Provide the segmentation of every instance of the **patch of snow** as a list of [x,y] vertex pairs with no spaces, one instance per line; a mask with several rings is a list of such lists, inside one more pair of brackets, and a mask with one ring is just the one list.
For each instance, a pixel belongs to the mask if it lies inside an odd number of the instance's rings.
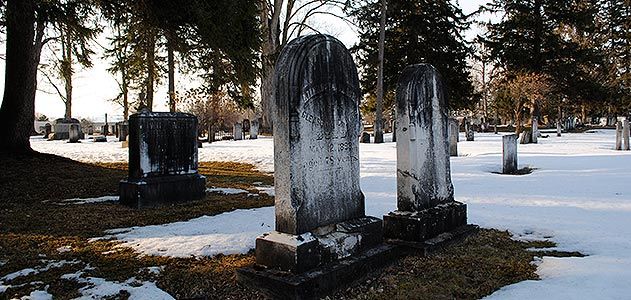
[[213,216],[204,216],[187,221],[158,225],[120,229],[108,231],[111,235],[102,237],[106,239],[115,238],[123,242],[119,246],[130,247],[144,254],[175,257],[212,256],[218,254],[230,254],[245,253],[254,247],[256,237],[275,228],[273,206],[254,209],[242,209]]
[[274,197],[275,195],[275,190],[273,186],[257,186],[256,189],[261,193],[268,194],[266,195]]
[[37,291],[32,291],[28,296],[24,296],[19,299],[23,300],[52,300],[53,298],[53,296],[46,291],[39,290]]
[[5,293],[3,292],[7,292],[5,291],[13,286],[9,285],[0,284],[0,294]]
[[244,193],[248,193],[248,191],[242,189],[230,188],[207,188],[206,191],[208,193],[218,193],[226,195],[231,195]]
[[0,278],[0,281],[9,281],[13,280],[17,278],[39,273],[39,270],[38,270],[31,268],[26,268],[9,274],[4,276],[5,277]]
[[105,196],[93,198],[75,198],[62,200],[61,203],[56,203],[60,205],[75,204],[87,204],[92,203],[111,202],[115,202],[119,201],[119,197],[120,196],[117,195],[113,196]]
[[[78,271],[76,272],[63,275],[59,278],[89,284],[79,290],[82,296],[74,299],[84,300],[93,299],[100,299],[113,296],[118,294],[122,291],[126,291],[130,294],[129,299],[174,299],[172,296],[157,287],[154,282],[144,281],[140,281],[132,277],[124,282],[108,281],[106,279],[94,277],[82,277],[85,271]],[[156,274],[160,271],[162,267],[149,267],[148,271]],[[89,265],[84,270],[90,269]]]
[[56,249],[57,252],[62,253],[68,252],[72,250],[72,247],[68,245],[64,246],[62,246]]

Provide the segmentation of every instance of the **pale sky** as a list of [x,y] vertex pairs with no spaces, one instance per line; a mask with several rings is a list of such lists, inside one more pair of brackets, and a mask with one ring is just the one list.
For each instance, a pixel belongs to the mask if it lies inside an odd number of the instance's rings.
[[[110,64],[98,54],[93,57],[94,66],[88,70],[78,70],[73,78],[73,104],[72,109],[74,118],[87,118],[97,121],[102,121],[105,113],[108,113],[108,119],[113,121],[122,117],[122,108],[108,100],[114,98],[118,93],[118,87],[113,75],[105,71]],[[51,93],[55,90],[39,75],[38,91],[35,102],[35,111],[46,115],[52,120],[64,115],[64,104],[56,93]],[[324,15],[313,21],[313,25],[323,29],[322,32],[334,35],[350,48],[358,39],[355,31],[343,22],[333,17]],[[154,111],[167,111],[166,75],[165,78],[154,94]],[[460,0],[460,6],[466,15],[478,9],[481,4],[485,4],[489,0]],[[179,76],[176,80],[176,89],[193,85],[190,78]],[[0,90],[4,90],[4,59],[0,63]],[[475,36],[477,30],[467,33],[468,37]],[[131,98],[137,98],[132,93]],[[98,42],[105,45],[104,41]]]

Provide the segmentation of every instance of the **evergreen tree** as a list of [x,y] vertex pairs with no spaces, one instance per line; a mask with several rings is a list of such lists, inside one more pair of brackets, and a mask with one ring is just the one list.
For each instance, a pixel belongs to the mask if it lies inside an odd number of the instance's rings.
[[[388,0],[386,19],[384,66],[384,108],[392,107],[397,82],[401,71],[408,65],[420,63],[429,63],[436,67],[441,74],[447,88],[449,104],[452,109],[470,108],[474,103],[473,87],[466,59],[472,51],[460,34],[471,25],[460,9],[447,0],[434,1],[430,0],[413,1],[399,0]],[[381,4],[378,0],[363,2],[363,5],[352,10],[350,14],[356,21],[359,28],[360,42],[352,49],[357,57],[362,75],[362,90],[369,95],[368,99],[374,99],[378,68],[378,47]],[[372,103],[367,104],[372,108]]]
[[[533,76],[547,76],[555,85],[554,90],[558,92],[551,96],[553,105],[560,105],[563,99],[567,99],[576,107],[603,99],[603,89],[598,79],[599,72],[596,71],[602,62],[598,52],[591,42],[594,32],[594,18],[597,12],[597,7],[592,1],[578,0],[495,0],[486,9],[502,14],[502,20],[496,24],[489,24],[486,39],[487,46],[491,49],[491,57],[496,58],[507,80],[512,80],[518,74],[533,74]],[[535,105],[531,109],[531,115],[538,115],[541,108]]]

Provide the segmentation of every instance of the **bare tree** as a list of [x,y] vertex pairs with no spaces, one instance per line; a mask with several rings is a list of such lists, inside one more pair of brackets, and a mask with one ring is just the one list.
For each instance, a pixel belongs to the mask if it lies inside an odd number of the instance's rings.
[[379,62],[377,83],[376,100],[376,109],[374,127],[374,143],[383,143],[383,98],[384,94],[383,89],[383,79],[384,57],[385,31],[386,15],[386,11],[387,7],[386,0],[381,0],[382,5],[381,10],[380,30],[379,39],[379,44],[378,46],[379,50],[378,58]]

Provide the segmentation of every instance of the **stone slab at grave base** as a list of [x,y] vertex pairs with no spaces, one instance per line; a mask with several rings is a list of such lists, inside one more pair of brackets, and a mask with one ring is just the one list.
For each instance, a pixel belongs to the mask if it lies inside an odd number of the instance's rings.
[[390,243],[401,243],[409,246],[418,242],[419,248],[423,248],[423,242],[444,233],[452,231],[460,227],[467,225],[467,209],[465,204],[455,201],[447,203],[438,205],[428,209],[413,212],[401,211],[397,211],[391,212],[383,217],[384,227],[384,239]]
[[237,271],[237,279],[242,283],[260,290],[269,297],[275,299],[315,299],[323,297],[360,279],[370,272],[383,267],[397,258],[405,254],[407,250],[400,246],[384,244],[379,245],[350,257],[298,274],[276,270],[258,266],[241,269]]
[[164,176],[163,177],[147,178],[135,181],[129,180],[122,180],[119,185],[120,194],[119,203],[125,205],[135,208],[141,208],[156,207],[164,205],[174,204],[202,199],[205,195],[206,185],[206,178],[198,174],[192,174],[188,175]]
[[317,228],[309,232],[298,235],[294,235],[275,231],[264,234],[256,239],[256,263],[270,268],[295,273],[300,273],[355,254],[364,251],[381,243],[383,239],[382,223],[380,219],[372,217],[363,217]]

